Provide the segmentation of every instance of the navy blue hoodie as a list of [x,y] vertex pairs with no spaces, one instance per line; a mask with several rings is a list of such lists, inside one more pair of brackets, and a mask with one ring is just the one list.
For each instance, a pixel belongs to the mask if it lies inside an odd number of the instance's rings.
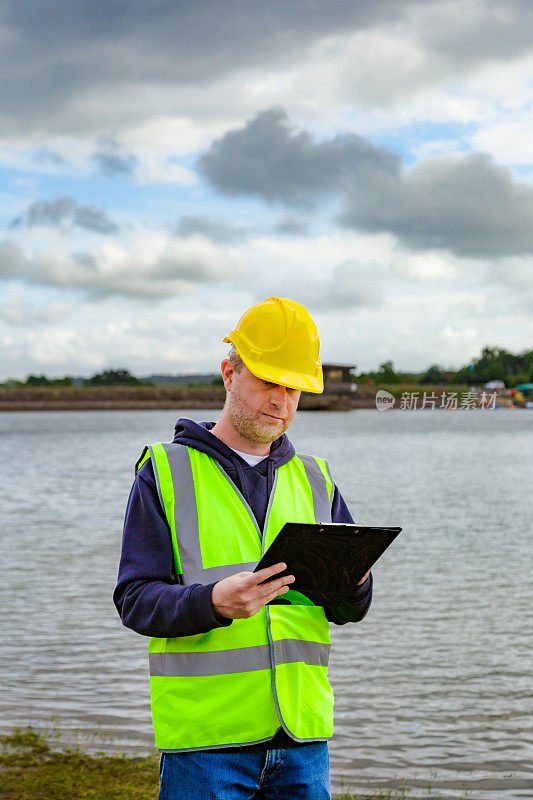
[[[231,620],[216,616],[210,601],[213,584],[195,584],[184,586],[176,582],[173,570],[173,554],[169,527],[158,497],[152,465],[149,459],[140,469],[132,486],[126,511],[118,579],[113,598],[124,625],[143,635],[165,638],[203,633],[215,628],[231,624]],[[273,442],[269,454],[255,466],[250,466],[233,450],[211,432],[215,422],[198,423],[182,418],[176,423],[174,442],[194,448],[216,459],[245,497],[262,531],[269,498],[274,480],[274,470],[291,460],[296,452],[285,433]],[[327,618],[337,624],[360,621],[369,609],[372,596],[372,574],[365,583],[354,589],[353,597],[338,607],[325,609]],[[334,522],[352,523],[353,519],[336,485],[332,503],[332,518]]]

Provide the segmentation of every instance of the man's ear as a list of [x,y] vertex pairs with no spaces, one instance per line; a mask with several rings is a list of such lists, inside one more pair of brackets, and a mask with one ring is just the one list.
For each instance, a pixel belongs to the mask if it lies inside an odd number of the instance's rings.
[[232,362],[229,358],[224,358],[221,363],[221,372],[225,388],[228,392],[232,389],[234,380],[235,372]]

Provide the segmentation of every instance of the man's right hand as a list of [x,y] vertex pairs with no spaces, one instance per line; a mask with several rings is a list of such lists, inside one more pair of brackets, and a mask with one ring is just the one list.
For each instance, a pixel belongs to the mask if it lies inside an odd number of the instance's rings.
[[288,575],[261,585],[261,582],[286,569],[286,564],[280,563],[254,573],[245,571],[223,579],[215,584],[212,590],[211,597],[212,606],[216,614],[222,617],[231,619],[248,618],[252,616],[273,599],[289,590],[289,584],[295,581],[294,575]]

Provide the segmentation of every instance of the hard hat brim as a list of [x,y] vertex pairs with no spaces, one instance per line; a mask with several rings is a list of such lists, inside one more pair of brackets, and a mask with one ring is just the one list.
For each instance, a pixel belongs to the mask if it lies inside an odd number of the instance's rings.
[[[273,383],[297,390],[320,394],[324,391],[322,366],[318,364],[315,376],[295,372],[275,366],[256,361],[239,353],[239,355],[245,365],[254,376]],[[228,335],[222,341],[236,345]]]

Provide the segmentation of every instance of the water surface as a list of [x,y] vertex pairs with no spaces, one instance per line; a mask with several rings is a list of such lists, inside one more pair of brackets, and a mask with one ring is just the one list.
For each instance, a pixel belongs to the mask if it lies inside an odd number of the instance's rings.
[[[289,434],[298,451],[324,456],[358,524],[403,526],[404,531],[374,568],[374,601],[366,618],[358,624],[332,628],[333,643],[330,676],[335,692],[335,735],[330,747],[333,779],[361,792],[405,782],[422,794],[431,781],[433,798],[467,797],[482,800],[516,800],[532,796],[533,726],[531,720],[531,572],[533,411],[392,411],[359,410],[348,412],[299,412]],[[38,727],[59,727],[69,735],[98,728],[113,735],[113,745],[125,751],[146,751],[153,746],[148,690],[146,639],[122,627],[112,602],[120,549],[123,516],[135,463],[144,443],[169,439],[178,415],[200,420],[217,418],[213,411],[15,412],[0,414],[0,442],[3,581],[0,590],[3,618],[0,670],[3,689],[1,729],[31,723]]]

